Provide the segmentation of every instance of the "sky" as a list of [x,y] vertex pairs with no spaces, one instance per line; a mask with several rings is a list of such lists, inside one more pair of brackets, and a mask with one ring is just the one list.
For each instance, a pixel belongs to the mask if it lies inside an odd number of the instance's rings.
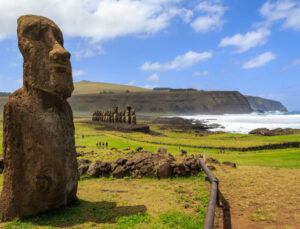
[[195,88],[201,90],[223,90],[238,91],[246,95],[253,95],[281,101],[290,110],[300,110],[300,0],[38,0],[0,0],[0,91],[11,92],[22,86],[22,67],[23,59],[18,49],[16,32],[18,16],[29,14],[41,15],[52,19],[60,28],[64,35],[64,46],[71,54],[74,82],[83,80],[132,85],[148,88],[159,87],[184,88]]

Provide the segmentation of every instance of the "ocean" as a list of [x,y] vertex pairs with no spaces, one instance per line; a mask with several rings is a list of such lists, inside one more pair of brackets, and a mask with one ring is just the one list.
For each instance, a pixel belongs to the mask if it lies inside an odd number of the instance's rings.
[[225,128],[216,128],[211,131],[223,131],[233,133],[247,133],[254,129],[259,128],[266,128],[270,129],[283,128],[287,128],[300,129],[300,111],[293,112],[272,112],[262,113],[240,114],[235,114],[213,115],[204,115],[182,116],[178,116],[186,119],[198,120],[202,120],[207,124],[213,124],[217,123]]

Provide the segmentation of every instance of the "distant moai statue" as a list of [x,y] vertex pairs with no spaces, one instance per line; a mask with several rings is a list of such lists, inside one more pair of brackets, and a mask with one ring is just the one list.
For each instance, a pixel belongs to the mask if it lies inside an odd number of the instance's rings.
[[114,109],[113,118],[113,122],[116,123],[119,121],[118,114],[118,109],[117,105]]
[[122,115],[122,123],[126,123],[126,112],[127,111],[123,110]]
[[131,118],[131,123],[135,125],[136,125],[136,116],[135,111],[136,110],[132,109]]
[[19,217],[33,215],[67,205],[76,199],[78,175],[74,133],[75,132],[71,107],[67,101],[74,89],[70,59],[70,54],[63,46],[63,34],[57,25],[49,19],[41,16],[31,15],[19,16],[17,31],[19,48],[23,57],[23,86],[12,94],[4,107],[3,116],[3,134],[4,178],[3,187],[0,200],[1,221],[7,221]]
[[126,121],[124,121],[128,124],[131,124],[131,106],[127,105],[126,108]]
[[109,111],[105,111],[105,117],[104,121],[107,122],[108,122],[109,119],[108,112]]

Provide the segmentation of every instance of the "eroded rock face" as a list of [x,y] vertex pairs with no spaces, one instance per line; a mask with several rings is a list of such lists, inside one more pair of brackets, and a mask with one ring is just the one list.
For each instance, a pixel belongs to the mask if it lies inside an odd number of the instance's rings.
[[26,15],[18,18],[18,45],[24,59],[23,80],[23,87],[12,94],[4,108],[3,143],[4,165],[4,182],[0,202],[2,220],[7,221],[19,216],[32,215],[68,204],[76,198],[78,174],[74,137],[74,128],[72,111],[66,99],[71,96],[73,89],[73,83],[71,70],[70,55],[63,47],[63,37],[62,33],[56,24],[47,18],[33,15]]

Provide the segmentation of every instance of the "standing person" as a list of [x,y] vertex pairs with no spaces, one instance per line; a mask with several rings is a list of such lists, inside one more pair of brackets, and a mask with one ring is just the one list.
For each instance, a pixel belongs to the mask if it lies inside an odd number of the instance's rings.
[[104,142],[102,142],[102,149],[104,149]]
[[108,149],[108,142],[106,142],[106,143],[105,146],[106,144],[106,149]]
[[98,142],[97,140],[96,146],[98,149]]

